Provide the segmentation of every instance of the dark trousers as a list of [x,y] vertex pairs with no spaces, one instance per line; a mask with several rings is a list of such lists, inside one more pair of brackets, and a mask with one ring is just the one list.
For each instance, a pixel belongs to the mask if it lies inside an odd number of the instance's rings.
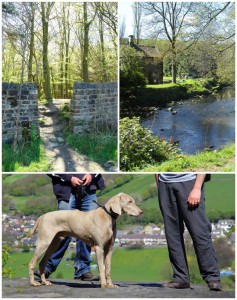
[[215,280],[220,280],[220,275],[216,257],[211,238],[211,225],[205,213],[204,191],[202,190],[201,200],[199,206],[195,208],[189,208],[187,203],[188,197],[194,185],[195,180],[190,181],[175,183],[168,183],[158,182],[158,192],[160,208],[163,215],[167,242],[170,260],[173,270],[173,281],[181,283],[190,281],[183,235],[184,231],[184,222],[192,238],[201,276],[207,282]]

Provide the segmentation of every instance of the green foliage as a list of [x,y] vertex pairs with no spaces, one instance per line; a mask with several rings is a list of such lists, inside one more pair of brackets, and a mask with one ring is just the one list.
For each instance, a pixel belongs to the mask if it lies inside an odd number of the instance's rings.
[[121,61],[120,74],[120,86],[123,87],[144,87],[146,84],[146,80],[145,76],[143,72],[142,61],[143,56],[140,54],[134,49],[128,46],[125,46],[121,48],[121,56],[120,63]]
[[217,81],[213,78],[202,78],[198,79],[189,79],[185,80],[182,82],[180,82],[180,85],[186,88],[188,96],[197,95],[208,95],[212,93],[217,87]]
[[132,180],[132,175],[128,174],[127,175],[117,176],[114,178],[114,187],[119,187],[129,182],[130,182],[131,178]]
[[76,256],[76,252],[72,252],[71,254],[71,258],[69,258],[73,261],[74,261]]
[[30,247],[28,245],[24,244],[22,248],[22,252],[30,252]]
[[235,211],[234,210],[232,211],[226,211],[226,212],[219,210],[221,209],[216,210],[218,209],[213,209],[209,211],[207,215],[208,215],[209,220],[214,223],[216,223],[218,220],[223,219],[234,219],[235,215]]
[[11,280],[15,273],[12,268],[13,267],[9,267],[9,264],[13,263],[13,261],[10,254],[11,254],[12,249],[7,245],[4,245],[2,248],[2,275],[3,277],[7,277]]
[[161,213],[158,207],[158,203],[157,202],[157,207],[156,209],[150,208],[152,209],[143,208],[141,204],[141,208],[143,209],[143,213],[142,220],[144,224],[154,223],[155,224],[161,223],[163,222],[163,218]]
[[156,172],[160,171],[165,172],[198,171],[203,171],[207,170],[212,171],[233,172],[235,169],[234,157],[235,157],[235,144],[225,147],[219,150],[215,151],[204,151],[198,154],[194,155],[178,155],[174,158],[161,163],[154,163],[152,166],[150,163],[142,168],[135,169],[135,171],[152,172]]
[[154,136],[152,136],[151,131],[147,129],[142,127],[139,122],[139,118],[125,118],[120,120],[120,167],[122,171],[134,170],[135,167],[139,168],[149,164],[161,162],[170,159],[179,151],[171,144]]
[[117,136],[109,132],[102,132],[95,134],[81,134],[79,135],[75,134],[71,134],[66,137],[68,144],[74,148],[80,152],[78,153],[84,154],[90,159],[101,164],[103,164],[110,160],[117,162]]
[[232,264],[232,262],[235,258],[235,253],[234,248],[231,247],[228,243],[227,238],[219,238],[214,241],[214,246],[218,262],[219,267],[220,269],[224,269],[230,267]]
[[49,171],[49,163],[48,159],[44,156],[44,150],[40,139],[34,129],[32,132],[31,141],[27,142],[19,142],[16,150],[14,152],[13,145],[3,144],[2,165],[2,169],[4,172],[21,171],[37,171],[35,172],[42,171]]
[[63,279],[64,277],[63,272],[57,272],[56,274],[56,278],[58,278]]
[[234,290],[235,288],[235,276],[233,275],[229,276],[225,276],[221,278],[221,283],[225,290],[225,291],[230,290]]
[[38,217],[45,213],[49,212],[50,211],[57,210],[56,200],[54,201],[54,205],[51,205],[49,201],[45,199],[40,199],[42,200],[36,199],[38,200],[33,199],[32,200],[28,200],[26,203],[24,210],[23,210],[25,215],[33,215]]

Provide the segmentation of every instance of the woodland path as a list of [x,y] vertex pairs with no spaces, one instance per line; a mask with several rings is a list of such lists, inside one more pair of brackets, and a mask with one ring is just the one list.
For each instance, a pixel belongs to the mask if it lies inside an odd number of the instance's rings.
[[66,124],[60,117],[60,109],[65,103],[69,103],[71,101],[68,99],[54,99],[51,103],[47,104],[40,104],[39,107],[40,132],[40,136],[43,142],[44,148],[47,156],[52,166],[52,171],[59,172],[102,172],[107,170],[97,163],[90,160],[84,155],[79,154],[79,153],[71,148],[66,142],[63,136],[63,134]]

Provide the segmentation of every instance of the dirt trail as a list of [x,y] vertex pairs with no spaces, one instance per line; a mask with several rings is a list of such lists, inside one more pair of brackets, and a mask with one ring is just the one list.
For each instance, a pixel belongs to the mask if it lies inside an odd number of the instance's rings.
[[40,132],[46,154],[52,165],[52,171],[59,172],[100,172],[107,171],[97,163],[90,160],[84,155],[81,155],[77,152],[68,146],[63,136],[64,127],[65,125],[59,117],[60,107],[65,103],[69,103],[70,100],[60,99],[55,99],[52,103],[45,105],[39,105]]

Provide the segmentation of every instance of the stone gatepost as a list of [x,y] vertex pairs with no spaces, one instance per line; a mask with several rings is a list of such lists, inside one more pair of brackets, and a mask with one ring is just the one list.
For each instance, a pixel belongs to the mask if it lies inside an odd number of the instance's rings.
[[3,143],[12,143],[14,138],[14,133],[18,122],[18,141],[25,140],[29,140],[33,128],[39,134],[38,113],[38,97],[36,85],[32,83],[19,84],[15,83],[2,83],[2,137]]
[[118,100],[117,83],[86,83],[74,82],[74,88],[73,97],[71,103],[72,118],[71,119],[72,130],[74,133],[93,132],[91,131],[97,132],[106,129],[113,130],[111,131],[117,130],[118,110]]

